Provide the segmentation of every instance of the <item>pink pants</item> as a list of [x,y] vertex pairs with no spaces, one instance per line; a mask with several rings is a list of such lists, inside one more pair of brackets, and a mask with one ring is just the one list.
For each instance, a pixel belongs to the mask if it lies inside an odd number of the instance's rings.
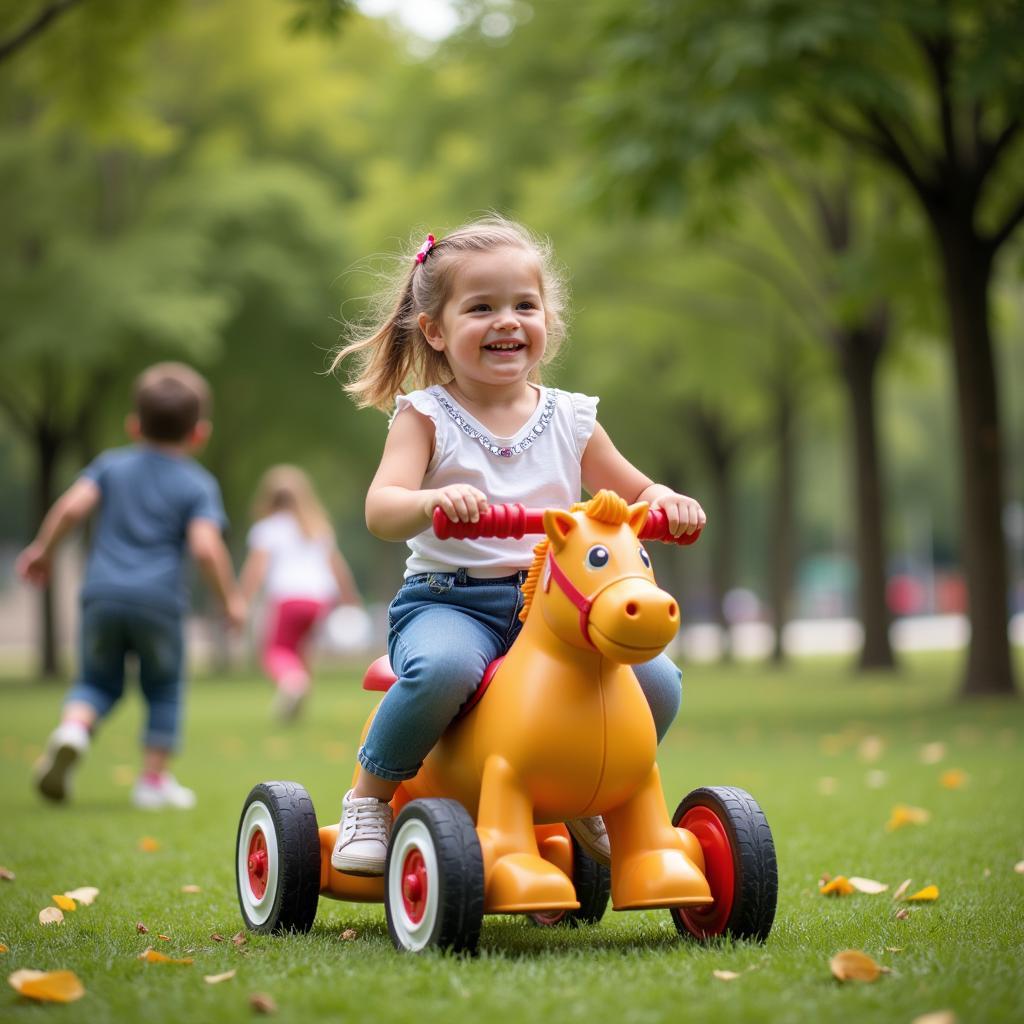
[[296,599],[290,598],[275,603],[268,612],[263,655],[263,668],[279,688],[293,692],[304,692],[309,686],[309,669],[300,649],[317,623],[332,607],[331,603],[310,599]]

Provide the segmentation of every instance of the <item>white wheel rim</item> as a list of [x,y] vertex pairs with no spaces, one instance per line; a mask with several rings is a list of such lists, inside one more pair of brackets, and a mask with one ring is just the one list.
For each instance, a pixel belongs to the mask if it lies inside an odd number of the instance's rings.
[[[238,843],[236,868],[240,897],[246,917],[253,926],[265,924],[273,909],[278,885],[279,868],[278,837],[271,813],[267,805],[260,801],[254,801],[247,809],[240,828]],[[257,897],[251,886],[248,860],[250,845],[254,835],[261,831],[266,844],[267,858],[267,884],[262,896]]]
[[[387,890],[388,905],[394,930],[402,947],[411,951],[421,950],[428,944],[434,932],[439,910],[439,876],[436,852],[430,832],[422,821],[414,818],[405,822],[391,841],[391,856]],[[407,911],[403,891],[403,867],[408,856],[414,850],[418,850],[424,861],[428,882],[424,911],[419,921],[412,920]]]

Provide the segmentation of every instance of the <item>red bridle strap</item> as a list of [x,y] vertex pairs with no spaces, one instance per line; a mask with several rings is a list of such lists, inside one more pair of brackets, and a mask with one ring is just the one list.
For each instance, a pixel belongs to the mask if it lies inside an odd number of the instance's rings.
[[598,649],[589,636],[589,616],[594,603],[599,595],[609,586],[626,578],[648,579],[646,577],[635,574],[617,577],[597,589],[591,597],[585,596],[559,566],[552,551],[549,550],[543,588],[545,592],[549,591],[551,578],[555,581],[568,599],[579,610],[579,623],[581,634],[590,647]]

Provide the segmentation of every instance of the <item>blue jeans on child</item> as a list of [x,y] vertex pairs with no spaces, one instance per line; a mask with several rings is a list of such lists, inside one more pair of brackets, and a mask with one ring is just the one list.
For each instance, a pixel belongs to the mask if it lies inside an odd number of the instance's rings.
[[183,674],[183,624],[180,614],[125,601],[94,599],[83,603],[81,612],[79,676],[66,696],[65,703],[84,702],[95,709],[99,719],[105,718],[124,693],[126,655],[133,652],[138,658],[140,684],[148,709],[143,741],[147,748],[175,751],[179,743]]
[[[373,775],[395,781],[412,778],[457,711],[476,689],[488,664],[506,652],[522,627],[517,617],[522,606],[521,584],[526,572],[498,579],[477,579],[460,570],[454,573],[425,573],[409,577],[389,607],[388,651],[392,668],[398,677],[382,701],[358,756],[360,764]],[[678,712],[681,698],[681,672],[665,654],[649,662],[632,667],[651,708],[659,743]]]

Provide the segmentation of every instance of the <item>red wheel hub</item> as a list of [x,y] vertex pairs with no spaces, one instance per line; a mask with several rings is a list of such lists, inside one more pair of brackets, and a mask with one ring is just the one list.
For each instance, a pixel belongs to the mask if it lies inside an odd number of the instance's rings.
[[407,853],[402,866],[402,897],[405,914],[411,923],[418,924],[424,916],[429,888],[429,881],[426,863],[420,850],[414,847]]
[[705,860],[705,872],[715,903],[705,907],[683,907],[678,909],[679,917],[692,934],[701,939],[725,933],[733,907],[736,882],[732,846],[723,823],[710,807],[696,806],[687,810],[677,825],[693,833],[699,841]]
[[268,852],[265,835],[261,829],[257,829],[250,838],[247,859],[247,867],[249,887],[254,897],[259,900],[264,896],[267,887],[269,872],[269,863]]

